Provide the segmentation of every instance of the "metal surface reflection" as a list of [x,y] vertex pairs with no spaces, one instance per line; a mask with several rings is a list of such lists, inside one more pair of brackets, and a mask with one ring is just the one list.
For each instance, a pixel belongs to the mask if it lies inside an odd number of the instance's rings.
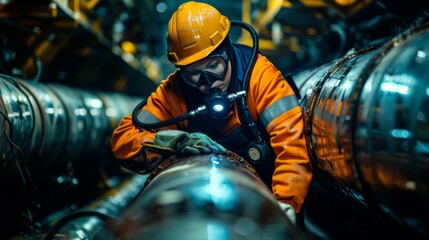
[[[9,235],[24,231],[35,233],[40,231],[40,224],[38,220],[73,204],[80,204],[99,195],[108,188],[116,186],[121,176],[119,166],[108,157],[110,150],[109,146],[111,133],[125,113],[130,111],[142,99],[111,92],[102,92],[79,89],[57,84],[44,84],[31,81],[27,81],[4,75],[0,75],[0,186],[4,197],[0,199],[0,224],[7,226],[0,231],[0,238],[7,239]],[[77,194],[77,192],[87,192],[84,194]]]
[[429,210],[426,204],[429,200],[428,186],[429,182],[428,168],[429,154],[429,125],[427,119],[429,115],[429,74],[427,70],[429,64],[427,39],[429,35],[428,25],[424,25],[399,36],[378,49],[371,48],[351,53],[339,61],[328,64],[317,69],[299,74],[295,78],[300,86],[300,94],[305,97],[300,101],[305,111],[307,140],[313,163],[317,168],[316,173],[329,185],[359,204],[374,207],[381,212],[422,234],[428,234]]
[[[98,155],[99,150],[106,147],[111,133],[127,110],[131,109],[132,104],[136,104],[142,99],[123,95],[116,93],[100,92],[78,89],[58,84],[43,84],[30,81],[26,81],[3,75],[0,78],[0,104],[0,111],[5,114],[0,120],[2,126],[1,131],[6,133],[0,135],[0,150],[4,154],[0,162],[0,173],[5,174],[17,173],[17,166],[14,161],[18,154],[16,149],[20,149],[21,157],[33,168],[42,169],[65,163],[77,157]],[[8,140],[7,135],[17,148],[12,147]]]
[[[73,220],[64,223],[52,237],[54,238],[77,232],[75,228],[82,230],[93,239],[98,239],[100,232],[116,239],[261,239],[308,239],[308,235],[303,233],[295,227],[281,210],[274,198],[251,166],[237,155],[230,153],[226,155],[200,155],[182,158],[172,157],[165,161],[149,175],[146,184],[133,202],[127,206],[112,208],[120,211],[109,211],[109,213],[116,213],[119,217],[114,224],[98,224],[96,228],[85,228],[99,218],[94,217],[90,218]],[[95,209],[100,213],[104,209]]]
[[140,198],[136,204],[125,211],[124,216],[128,223],[136,228],[127,231],[125,236],[120,237],[126,239],[140,239],[150,236],[161,239],[177,238],[184,239],[294,239],[298,232],[281,211],[272,195],[251,167],[241,158],[231,154],[227,157],[220,155],[196,156],[183,159],[166,168],[153,178],[149,178],[150,183],[142,193]]

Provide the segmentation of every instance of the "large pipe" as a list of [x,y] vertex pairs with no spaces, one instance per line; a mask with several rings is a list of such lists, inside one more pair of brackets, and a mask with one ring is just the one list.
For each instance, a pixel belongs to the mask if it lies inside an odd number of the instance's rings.
[[3,176],[16,174],[22,164],[36,170],[42,170],[46,168],[61,165],[65,165],[68,161],[86,156],[97,156],[101,149],[109,146],[110,137],[113,130],[124,115],[128,114],[137,103],[141,101],[141,98],[127,96],[118,93],[89,91],[57,84],[44,84],[26,81],[2,75],[0,79],[0,111],[3,115],[0,119],[0,151],[2,155],[0,162],[0,172]]
[[[228,155],[202,155],[179,158],[175,157],[169,158],[150,174],[144,188],[133,203],[121,209],[121,213],[115,215],[117,220],[102,222],[98,213],[91,217],[84,215],[80,218],[62,221],[60,227],[55,227],[56,231],[48,234],[45,238],[50,239],[54,238],[69,239],[73,238],[78,232],[86,234],[80,238],[97,239],[101,233],[115,239],[233,239],[308,239],[308,235],[295,227],[282,211],[270,191],[257,175],[254,169],[242,158],[230,152]],[[80,231],[76,231],[76,226],[81,226]]]
[[27,81],[4,75],[0,75],[0,188],[3,193],[0,202],[0,223],[3,227],[0,231],[0,238],[7,238],[19,232],[36,232],[40,229],[39,219],[43,218],[55,211],[100,195],[108,187],[113,187],[117,182],[114,178],[120,178],[121,172],[119,167],[110,156],[110,138],[111,134],[123,116],[129,113],[141,99],[112,92],[89,91],[57,84],[45,84]]
[[316,174],[328,185],[361,205],[372,207],[393,219],[423,235],[429,235],[429,208],[427,204],[429,200],[429,49],[428,40],[429,36],[428,23],[395,38],[380,48],[371,48],[350,53],[341,60],[329,63],[316,69],[300,73],[295,76],[302,97],[301,104],[304,110],[306,128],[305,133]]

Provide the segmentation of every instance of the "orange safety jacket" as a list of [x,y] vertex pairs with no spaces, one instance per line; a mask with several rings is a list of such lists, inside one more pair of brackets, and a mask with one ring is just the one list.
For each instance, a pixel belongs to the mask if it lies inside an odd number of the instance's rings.
[[[273,196],[278,200],[294,207],[295,211],[299,212],[306,196],[312,176],[312,170],[303,131],[304,127],[301,108],[292,89],[275,66],[264,56],[258,54],[249,82],[246,99],[249,111],[254,121],[263,126],[269,138],[270,145],[275,155],[274,163],[265,162],[261,164],[274,164],[271,187]],[[156,130],[143,130],[133,125],[131,114],[124,117],[119,125],[114,131],[111,144],[114,155],[123,162],[125,166],[138,172],[144,170],[149,161],[161,161],[159,154],[150,150],[144,146],[150,146],[154,141],[156,134]],[[147,111],[155,122],[168,120],[182,115],[191,110],[184,99],[190,96],[185,96],[184,85],[179,79],[180,74],[176,71],[168,76],[166,80],[162,81],[156,91],[150,95],[142,111]],[[220,136],[225,136],[233,133],[241,125],[236,106],[232,112],[222,121],[217,120],[218,126],[208,125],[208,128],[215,129],[205,133],[215,140]],[[188,129],[190,120],[186,120],[164,128],[184,130]]]

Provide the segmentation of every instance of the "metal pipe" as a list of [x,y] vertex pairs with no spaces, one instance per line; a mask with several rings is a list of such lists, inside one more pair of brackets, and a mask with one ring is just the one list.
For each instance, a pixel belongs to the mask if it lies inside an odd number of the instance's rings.
[[429,47],[427,40],[429,36],[428,23],[398,36],[378,49],[371,48],[352,52],[339,61],[332,62],[318,68],[301,73],[294,77],[298,84],[302,96],[301,105],[304,110],[307,143],[316,174],[332,188],[342,193],[353,201],[362,205],[372,207],[393,219],[421,234],[428,235],[429,209],[426,204],[429,200],[429,119]]
[[129,113],[132,109],[141,99],[116,93],[90,91],[57,84],[44,84],[26,81],[2,75],[0,79],[0,110],[2,114],[0,121],[0,150],[2,154],[0,161],[0,173],[9,175],[17,172],[17,159],[34,170],[40,170],[49,167],[65,165],[68,161],[86,156],[96,156],[103,148],[108,147],[111,134],[118,124],[123,116]]
[[[255,170],[242,158],[230,152],[228,155],[199,155],[180,158],[172,157],[164,161],[149,175],[144,188],[137,198],[128,206],[122,209],[118,220],[112,224],[105,224],[101,227],[95,228],[93,232],[85,232],[92,240],[99,232],[117,239],[215,239],[306,239],[310,236],[295,227],[281,210],[279,206],[269,190],[257,175]],[[73,234],[77,232],[75,226],[84,226],[81,218],[66,223],[54,236],[64,236],[74,228]],[[96,221],[94,216],[92,219],[85,219],[87,223]]]

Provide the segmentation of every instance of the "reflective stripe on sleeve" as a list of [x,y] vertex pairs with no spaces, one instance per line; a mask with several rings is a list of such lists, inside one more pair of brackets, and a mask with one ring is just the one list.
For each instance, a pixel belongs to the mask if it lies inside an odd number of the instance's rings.
[[298,101],[295,95],[290,95],[282,98],[278,100],[262,112],[262,113],[259,118],[264,127],[267,127],[270,122],[279,116],[283,113],[288,111],[298,106],[299,106]]
[[160,122],[154,115],[149,112],[145,110],[141,110],[137,117],[139,121],[149,124],[156,123]]

